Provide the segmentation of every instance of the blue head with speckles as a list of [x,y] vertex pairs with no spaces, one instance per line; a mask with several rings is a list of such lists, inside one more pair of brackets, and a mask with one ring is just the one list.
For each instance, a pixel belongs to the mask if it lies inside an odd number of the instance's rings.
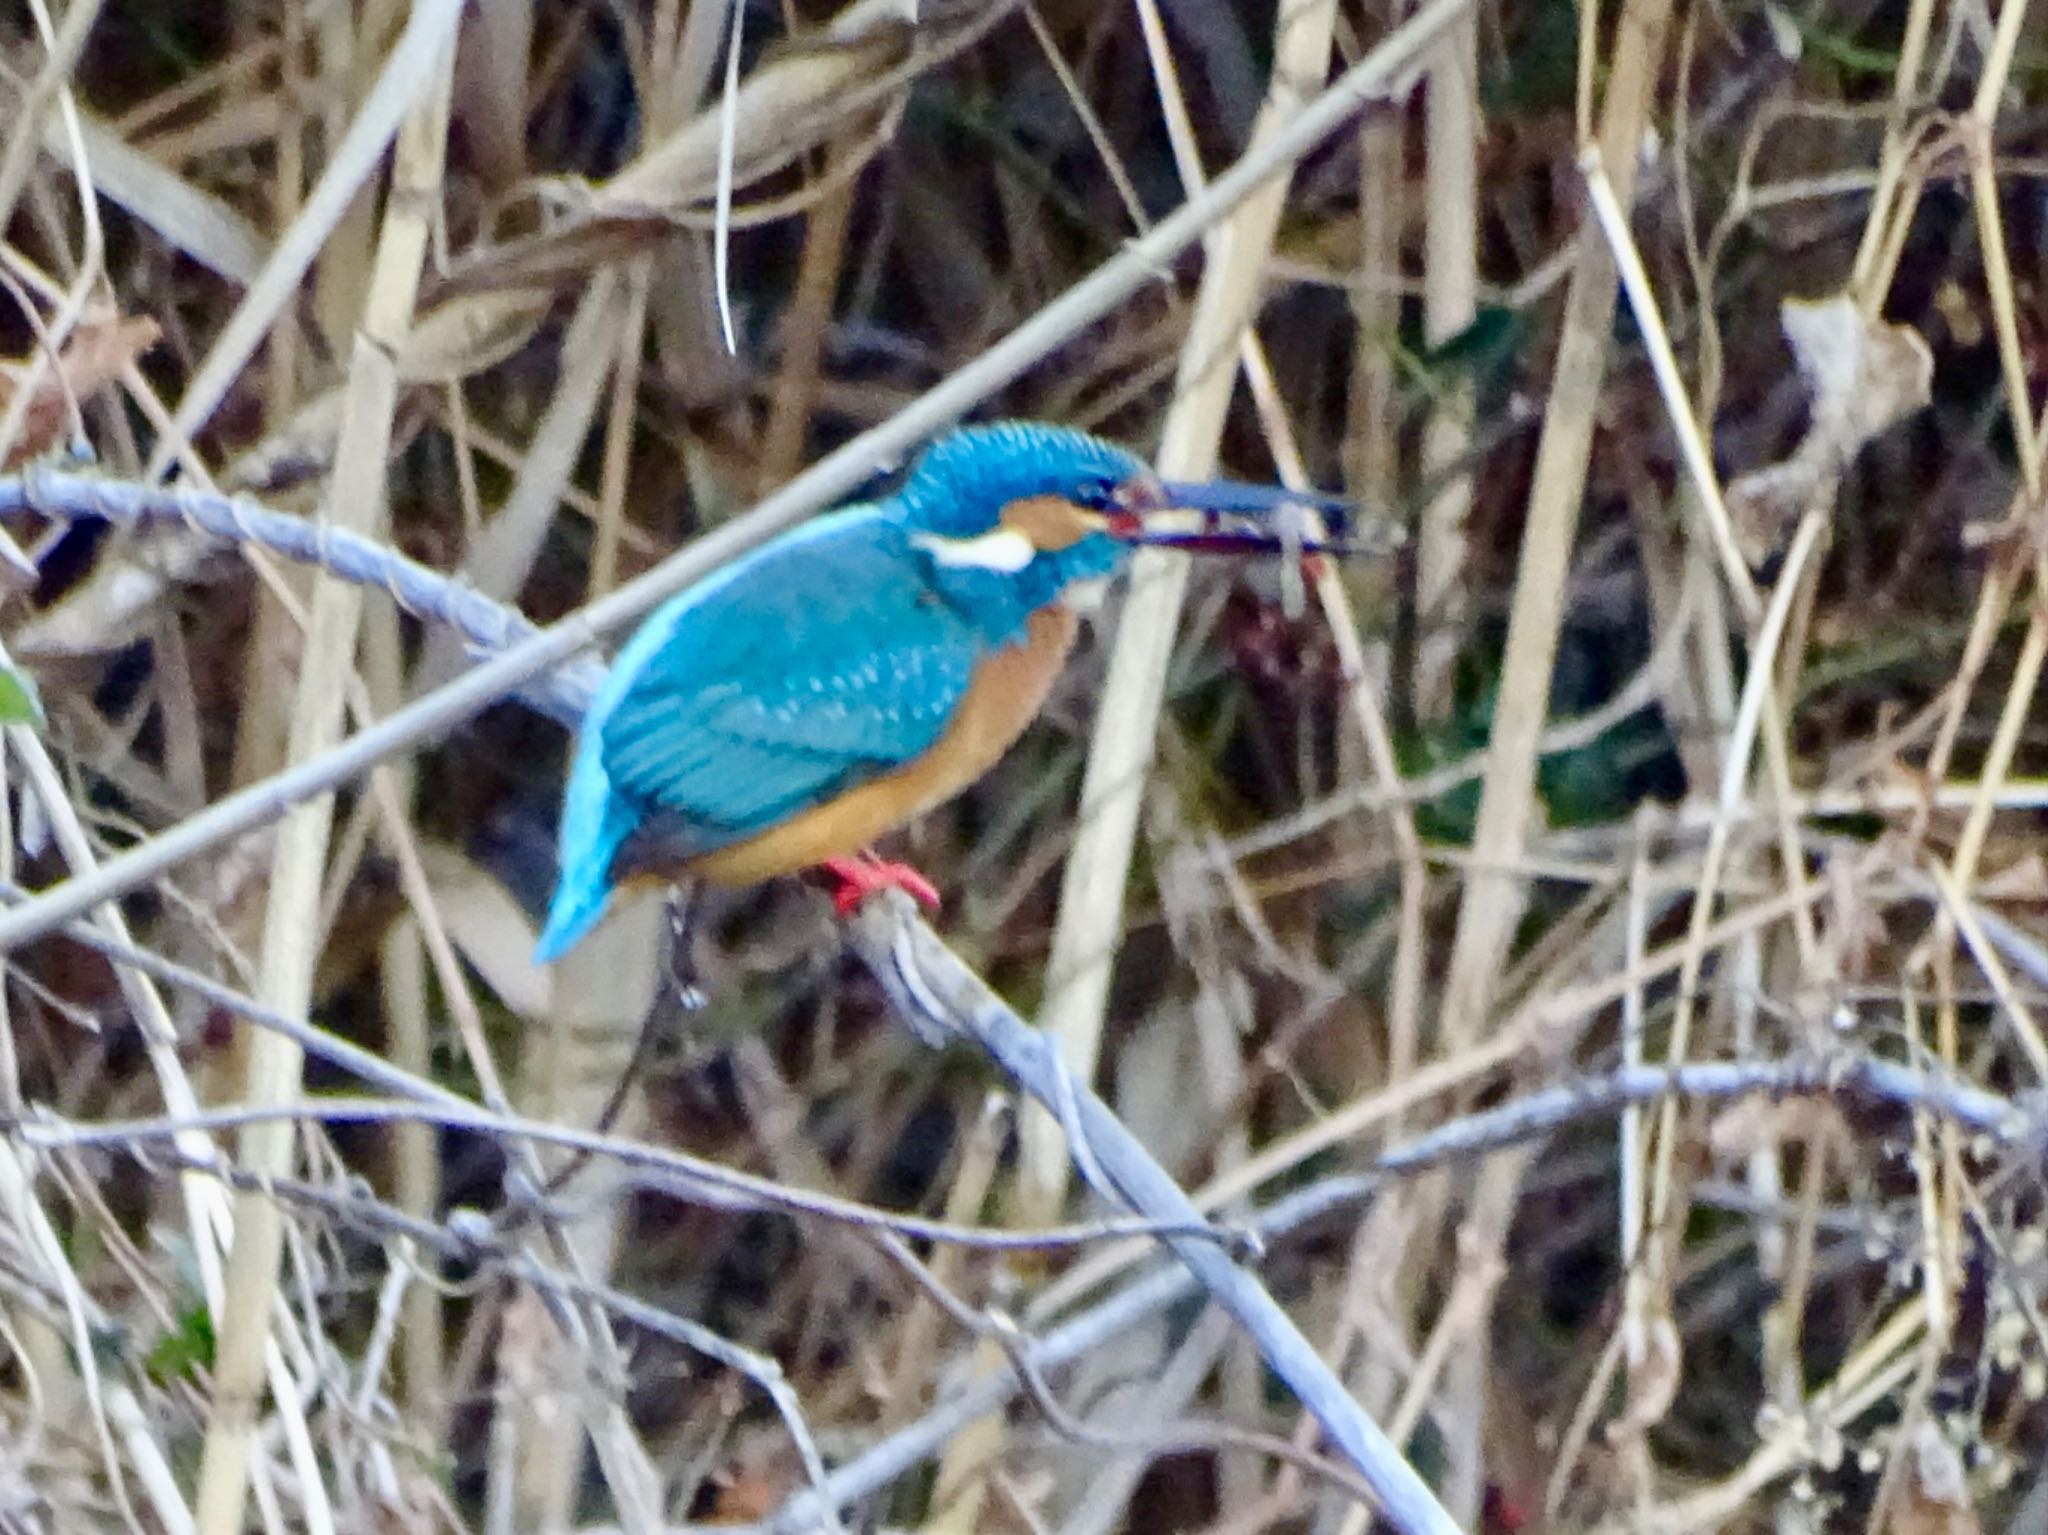
[[1021,420],[961,428],[935,441],[922,456],[897,498],[908,521],[922,530],[954,538],[971,537],[994,530],[1006,505],[1039,497],[1059,497],[1102,512],[1118,488],[1150,474],[1146,465],[1128,451],[1077,430]]
[[930,562],[933,583],[965,611],[974,613],[994,637],[1013,634],[1031,612],[1057,599],[1070,584],[1115,573],[1129,546],[1108,533],[1107,517],[1128,487],[1152,482],[1145,463],[1121,448],[1072,429],[1031,422],[1004,422],[959,429],[932,444],[891,503]]

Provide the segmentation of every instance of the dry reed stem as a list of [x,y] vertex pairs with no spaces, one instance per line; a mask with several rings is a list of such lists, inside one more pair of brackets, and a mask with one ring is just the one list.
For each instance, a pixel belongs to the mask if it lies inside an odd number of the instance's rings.
[[[1144,549],[1134,562],[1083,781],[1079,829],[1064,871],[1040,1025],[1057,1040],[1070,1069],[1080,1080],[1092,1080],[1100,1041],[1116,933],[1121,930],[1130,854],[1186,578],[1184,557]],[[1213,472],[1221,429],[1234,383],[1238,338],[1252,317],[1285,196],[1286,180],[1279,177],[1253,196],[1207,238],[1205,264],[1156,461],[1163,475],[1198,479]],[[1327,64],[1335,10],[1323,6],[1281,7],[1276,27],[1274,78],[1253,135],[1253,149],[1298,110],[1303,80],[1320,78]],[[1020,1211],[1031,1220],[1058,1206],[1066,1191],[1068,1159],[1060,1126],[1034,1109],[1021,1122]],[[1388,88],[1397,89],[1415,70],[1394,45],[1434,35],[1463,9],[1456,4],[1428,6],[1382,47]],[[1177,94],[1161,79],[1161,99]]]
[[[430,1066],[430,1019],[424,949],[417,920],[394,922],[379,950],[380,994],[388,1020],[392,1063],[420,1077]],[[407,1291],[398,1351],[403,1387],[401,1398],[413,1420],[430,1439],[445,1432],[449,1414],[446,1386],[446,1335],[440,1298],[429,1284],[416,1282]],[[429,1126],[400,1126],[393,1134],[393,1201],[403,1213],[421,1220],[431,1219],[440,1206],[442,1184],[437,1139]]]
[[[103,0],[83,0],[66,8],[62,26],[52,30],[47,9],[42,3],[31,6],[32,18],[46,48],[35,77],[17,99],[14,125],[0,154],[0,229],[10,224],[19,198],[30,174],[44,129],[45,115],[52,106],[58,106],[62,147],[79,167],[83,164],[76,107],[72,101],[69,80],[102,7]],[[92,196],[91,182],[81,181],[80,196],[88,202]],[[0,442],[11,434],[0,432]]]
[[[523,457],[512,492],[468,550],[463,567],[468,583],[487,596],[508,602],[526,585],[551,526],[564,487],[572,480],[578,459],[622,342],[628,306],[624,280],[616,270],[608,267],[595,276],[584,293],[562,344],[563,366],[552,395]],[[415,693],[432,691],[460,672],[466,663],[462,638],[443,630],[433,636],[412,682]]]
[[[1505,863],[1521,851],[1533,813],[1535,748],[1547,715],[1558,631],[1615,301],[1614,264],[1596,224],[1588,223],[1581,233],[1524,528],[1487,770],[1473,843],[1474,854],[1486,862]],[[1514,878],[1482,873],[1469,882],[1463,895],[1443,998],[1443,1039],[1452,1050],[1466,1047],[1482,1028],[1497,975],[1523,901]],[[1628,207],[1655,75],[1661,63],[1669,0],[1629,0],[1620,17],[1599,144],[1619,201]]]
[[[611,375],[612,389],[605,415],[605,429],[596,530],[591,553],[587,591],[593,599],[618,585],[620,552],[630,525],[628,510],[635,407],[639,394],[653,269],[651,258],[642,256],[630,263],[624,272],[625,308],[616,339],[617,353]],[[575,488],[571,477],[559,488],[564,497]]]
[[[999,1414],[991,1414],[969,1423],[948,1441],[934,1471],[932,1514],[923,1528],[935,1534],[950,1529],[977,1529],[988,1489],[986,1473],[1003,1441],[1004,1427]],[[990,1093],[964,1143],[946,1195],[945,1219],[966,1226],[984,1206],[998,1173],[1011,1108],[1003,1096]],[[932,1296],[920,1296],[900,1329],[889,1400],[900,1405],[888,1426],[900,1428],[922,1404],[924,1383],[933,1378],[939,1359],[941,1311]],[[958,1292],[965,1276],[962,1250],[949,1248],[933,1255],[931,1278],[946,1292]],[[969,1380],[984,1381],[1001,1371],[1008,1358],[993,1340],[984,1340],[976,1347],[969,1368]]]
[[1579,162],[1592,207],[1643,340],[1670,421],[1726,583],[1745,621],[1754,626],[1762,614],[1762,603],[1738,544],[1696,411],[1688,399],[1679,367],[1642,262],[1628,231],[1627,220],[1595,149],[1587,148]]
[[1866,312],[1875,315],[1877,302],[1896,260],[1880,261],[1885,246],[1886,216],[1895,205],[1910,155],[1909,123],[1935,11],[1934,0],[1911,0],[1901,42],[1898,66],[1895,71],[1876,180],[1871,193],[1871,212],[1851,268],[1847,288],[1863,296]]
[[[385,518],[387,461],[398,388],[392,361],[410,324],[426,248],[428,212],[438,201],[446,145],[452,16],[444,14],[437,32],[429,9],[421,9],[358,123],[376,126],[373,105],[404,113],[392,169],[392,187],[350,370],[340,461],[328,514],[337,525],[362,533],[377,533]],[[203,1449],[195,1516],[198,1535],[231,1535],[239,1528],[269,1343],[284,1214],[273,1199],[245,1194],[236,1200],[236,1233],[227,1260],[212,1413]],[[295,1016],[308,1010],[318,949],[314,915],[332,822],[333,798],[323,796],[296,807],[280,826],[272,861],[259,966],[258,996],[266,1005]],[[323,577],[316,582],[287,749],[289,764],[318,757],[340,737],[362,599],[360,587]],[[264,1032],[250,1043],[246,1092],[253,1105],[286,1104],[299,1094],[303,1055],[295,1042]],[[246,1132],[239,1159],[257,1176],[283,1176],[293,1163],[293,1127],[282,1122]],[[213,402],[202,392],[195,406],[190,394],[176,419],[186,433],[209,413]],[[225,344],[233,321],[213,357],[233,359],[220,387],[246,356]],[[315,220],[305,249],[311,254],[328,231]],[[239,313],[267,326],[269,313],[246,305]],[[307,213],[324,206],[317,188]]]
[[[95,117],[80,112],[76,131],[97,192],[146,225],[173,247],[230,282],[245,288],[258,277],[272,249],[264,236],[229,203],[187,181],[149,155],[133,147]],[[46,155],[69,157],[71,137],[63,123],[50,123],[44,129],[42,146]]]
[[[1711,828],[1698,884],[1691,897],[1691,915],[1678,978],[1676,1007],[1670,1027],[1667,1059],[1675,1066],[1689,1057],[1691,1024],[1697,1006],[1701,972],[1709,948],[1706,938],[1714,913],[1735,807],[1750,783],[1751,755],[1767,711],[1776,713],[1772,683],[1782,637],[1806,566],[1819,543],[1825,520],[1810,512],[1800,523],[1780,577],[1757,630],[1737,714],[1723,751],[1717,804],[1720,812]],[[1670,1224],[1673,1218],[1673,1183],[1678,1131],[1677,1119],[1666,1107],[1656,1127],[1649,1190],[1649,1229],[1658,1241],[1676,1240]],[[1649,1251],[1660,1285],[1671,1282],[1666,1253],[1659,1247]]]
[[781,369],[774,388],[772,410],[763,436],[759,473],[761,490],[781,482],[796,472],[804,454],[806,429],[816,404],[825,342],[845,258],[854,205],[852,187],[834,190],[819,202],[806,222],[803,248],[788,309],[780,322]]
[[[1479,151],[1483,130],[1479,101],[1478,21],[1473,16],[1450,30],[1430,72],[1425,99],[1424,340],[1434,349],[1465,333],[1477,317],[1480,200]],[[1417,714],[1423,721],[1443,721],[1450,712],[1456,662],[1463,649],[1472,595],[1465,589],[1472,490],[1469,476],[1456,472],[1422,510],[1416,542],[1416,601],[1421,629],[1411,686]],[[1420,468],[1425,481],[1465,461],[1473,446],[1475,397],[1468,380],[1459,380],[1438,400],[1425,429]]]
[[[1441,1044],[1453,1055],[1468,1051],[1480,1036],[1493,1004],[1496,983],[1524,905],[1524,890],[1513,876],[1489,871],[1520,855],[1536,812],[1536,749],[1549,709],[1551,683],[1615,302],[1615,267],[1596,223],[1589,221],[1580,236],[1525,518],[1489,749],[1490,758],[1471,844],[1481,866],[1464,889],[1442,994]],[[1627,0],[1618,19],[1597,146],[1623,207],[1630,206],[1655,81],[1662,67],[1670,0]],[[1453,1513],[1469,1524],[1477,1517],[1482,1491],[1485,1348],[1483,1330],[1459,1360],[1449,1383],[1447,1488]],[[1591,22],[1581,19],[1582,45],[1590,49]],[[1489,1184],[1489,1206],[1504,1195],[1498,1184]]]
[[405,31],[293,225],[285,232],[186,388],[173,419],[173,429],[151,459],[150,474],[161,476],[177,452],[211,417],[289,301],[356,194],[375,169],[405,119],[444,63],[462,7],[454,0],[425,0],[411,10]]

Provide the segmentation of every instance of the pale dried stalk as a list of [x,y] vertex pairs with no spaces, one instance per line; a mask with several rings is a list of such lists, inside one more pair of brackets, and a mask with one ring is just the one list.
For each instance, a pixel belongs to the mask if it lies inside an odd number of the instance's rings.
[[[47,47],[40,69],[13,108],[14,127],[0,156],[0,231],[7,228],[38,151],[44,113],[53,104],[63,102],[65,149],[75,147],[77,131],[75,105],[69,99],[68,81],[104,0],[79,0],[67,8],[60,28],[45,37]],[[36,19],[45,28],[48,24],[48,16],[37,6]],[[82,181],[81,194],[89,196],[89,190]]]
[[[999,1413],[976,1419],[949,1439],[934,1472],[931,1514],[924,1527],[928,1535],[979,1530],[989,1477],[1002,1442],[1004,1421]],[[992,1093],[985,1099],[980,1114],[963,1145],[943,1212],[946,1220],[969,1224],[984,1206],[998,1168],[1009,1118],[1004,1097]],[[897,1406],[890,1427],[901,1427],[921,1404],[927,1381],[937,1378],[942,1312],[929,1297],[920,1297],[898,1331],[898,1349],[886,1402]],[[958,1294],[966,1269],[964,1249],[947,1247],[935,1251],[930,1261],[931,1278],[946,1290]],[[968,1378],[979,1381],[998,1375],[1008,1361],[995,1339],[980,1339],[974,1348]]]
[[2038,499],[2042,487],[2039,448],[2029,403],[2028,368],[2018,331],[2015,287],[2005,241],[1992,148],[1992,129],[2007,81],[2025,16],[2029,9],[2028,0],[2005,0],[1971,107],[1961,127],[1970,153],[1972,201],[1978,224],[1978,236],[2018,460],[2030,499]]
[[[562,488],[569,483],[615,359],[628,306],[621,275],[609,267],[595,276],[578,306],[562,346],[562,371],[506,502],[468,552],[462,570],[468,583],[489,597],[509,602],[526,582],[554,518]],[[414,692],[427,692],[457,674],[466,665],[462,637],[444,630],[433,635],[414,677]]]
[[[174,417],[174,430],[159,445],[150,463],[150,474],[159,476],[194,433],[209,420],[237,376],[296,291],[299,282],[398,131],[401,121],[445,64],[462,8],[459,0],[419,0],[386,66],[296,221],[279,242],[189,384]],[[405,217],[415,219],[419,210],[407,210]]]
[[[1536,808],[1536,756],[1549,708],[1551,684],[1616,298],[1616,269],[1597,224],[1589,220],[1580,237],[1525,521],[1481,800],[1472,840],[1475,865],[1460,906],[1442,1001],[1442,1041],[1452,1055],[1470,1049],[1481,1034],[1524,902],[1524,883],[1512,870],[1524,852]],[[1598,145],[1622,207],[1630,204],[1671,9],[1670,0],[1628,0],[1617,23]],[[1453,1515],[1470,1524],[1478,1514],[1484,1463],[1486,1328],[1481,1328],[1448,1377],[1446,1498]]]
[[1596,152],[1589,149],[1579,160],[1593,211],[1606,239],[1639,331],[1661,396],[1725,580],[1745,620],[1754,625],[1761,612],[1761,600],[1738,545],[1707,442],[1680,375],[1679,366],[1642,262],[1628,231],[1627,220]]
[[[562,1530],[572,1521],[587,1435],[628,1533],[659,1528],[660,1480],[625,1411],[622,1391],[592,1396],[578,1384],[585,1375],[624,1383],[632,1366],[600,1307],[579,1307],[558,1319],[539,1291],[525,1290],[513,1300],[527,1324],[507,1332],[496,1353],[500,1378],[536,1380],[541,1390],[502,1397],[494,1427],[491,1501],[511,1511],[518,1530]],[[664,906],[644,898],[617,914],[558,970],[552,1014],[522,1037],[516,1096],[519,1112],[551,1124],[594,1126],[628,1063],[660,982]],[[566,1210],[549,1242],[556,1263],[583,1283],[615,1271],[633,1184],[626,1170],[608,1158],[587,1161],[554,1196]],[[635,1093],[623,1105],[611,1134],[631,1136],[639,1126],[643,1101]],[[535,1176],[553,1176],[572,1158],[538,1148],[531,1161]]]
[[[312,46],[312,81],[325,88],[306,107],[317,145],[340,143],[370,109],[379,84],[378,62],[396,38],[407,17],[407,0],[362,0],[350,7],[315,8],[299,22]],[[360,320],[374,275],[375,252],[379,234],[378,208],[373,192],[377,155],[373,157],[324,234],[308,277],[306,307],[313,328],[339,357]],[[393,105],[401,108],[415,97],[393,96]],[[316,200],[322,188],[317,183],[308,196]]]
[[[306,620],[303,602],[311,577],[267,571],[263,563],[252,561],[259,578],[243,672],[231,774],[236,785],[257,781],[282,767],[291,708],[292,675],[274,659],[295,651]],[[305,47],[305,17],[288,10],[280,28],[279,95],[290,106],[273,140],[275,160],[270,189],[272,228],[291,229],[303,211],[309,149],[316,153],[321,131],[305,71],[311,51]],[[298,409],[304,336],[299,312],[294,305],[280,314],[270,331],[263,361],[266,419],[290,422]],[[256,900],[235,902],[230,937],[238,949],[255,947]],[[194,470],[188,453],[184,477],[198,482],[208,477]],[[332,244],[323,247],[321,261],[331,263],[341,258]],[[289,602],[275,589],[291,581]]]
[[[1133,1425],[1171,1425],[1183,1419],[1195,1394],[1214,1370],[1236,1333],[1230,1315],[1217,1305],[1209,1306],[1164,1360],[1158,1360],[1148,1372],[1149,1378],[1135,1395],[1106,1402],[1088,1422],[1108,1435],[1111,1445]],[[1126,1449],[1100,1468],[1073,1510],[1061,1523],[1061,1535],[1104,1535],[1148,1524],[1142,1502],[1134,1509],[1131,1501],[1156,1456]],[[1171,1428],[1160,1437],[1159,1453],[1170,1453],[1175,1447]]]
[[[77,126],[98,193],[155,231],[165,242],[230,282],[245,287],[259,275],[271,249],[262,233],[225,201],[197,187],[154,158],[124,142],[106,123],[80,112]],[[59,156],[67,154],[67,135],[62,123],[48,123],[41,132],[44,153]]]
[[[1056,1037],[1070,1069],[1082,1080],[1093,1078],[1116,934],[1121,930],[1129,861],[1186,574],[1185,557],[1146,549],[1136,559],[1105,686],[1083,785],[1079,829],[1063,877],[1060,911],[1047,970],[1047,1001],[1039,1022]],[[1207,238],[1207,260],[1157,458],[1162,472],[1182,479],[1213,473],[1218,439],[1234,381],[1238,338],[1250,318],[1288,184],[1282,175],[1268,182]],[[1328,63],[1333,7],[1282,7],[1278,24],[1273,87],[1252,134],[1254,147],[1297,112],[1301,80],[1320,78]],[[1056,1121],[1033,1107],[1020,1125],[1020,1218],[1037,1223],[1064,1200],[1068,1167],[1064,1137]],[[1426,50],[1466,8],[1459,0],[1444,0],[1426,7],[1374,51],[1382,91],[1398,90],[1418,71]]]
[[[225,1305],[221,1253],[231,1242],[233,1225],[223,1184],[202,1171],[217,1158],[213,1142],[200,1131],[181,1132],[173,1141],[184,1161],[178,1182],[191,1231],[191,1249],[211,1315],[219,1327]],[[188,1123],[200,1113],[199,1103],[180,1057],[178,1030],[156,986],[131,966],[118,966],[115,971],[129,1015],[135,1020],[167,1111]],[[73,873],[90,871],[96,863],[91,844],[43,742],[28,726],[9,727],[8,737],[49,820],[56,841]],[[281,1328],[284,1350],[273,1349],[267,1363],[279,1392],[287,1443],[302,1477],[317,1469],[304,1419],[286,1367],[285,1354],[303,1365],[307,1352],[294,1327]],[[93,913],[92,920],[118,944],[131,949],[135,944],[119,907],[110,902]],[[307,1494],[306,1515],[309,1528],[326,1535],[333,1527],[317,1482]]]
[[803,247],[791,299],[779,325],[780,367],[759,459],[758,482],[764,489],[787,479],[800,465],[821,377],[820,366],[843,265],[853,209],[853,187],[845,186],[833,190],[819,202],[806,222]]
[[[1392,285],[1374,282],[1399,276],[1405,186],[1402,162],[1403,136],[1399,122],[1371,122],[1360,125],[1360,269],[1364,277],[1351,298],[1359,333],[1353,364],[1350,409],[1346,432],[1347,478],[1352,493],[1367,506],[1392,507],[1397,495],[1399,445],[1394,409],[1396,387],[1393,357],[1399,332],[1400,301]],[[1388,1003],[1387,1075],[1391,1081],[1406,1075],[1419,1059],[1425,934],[1421,927],[1428,880],[1411,812],[1390,821],[1403,869],[1401,924]],[[1352,688],[1362,730],[1356,742],[1365,749],[1381,787],[1401,778],[1391,752],[1382,753],[1375,738],[1386,732],[1368,688],[1365,658],[1355,623],[1346,571],[1337,570],[1318,582],[1318,594]],[[1363,766],[1342,756],[1345,781],[1364,778]],[[1405,1216],[1387,1214],[1382,1219],[1405,1222]]]
[[[64,65],[65,75],[46,73],[37,83],[53,98],[76,180],[83,246],[70,284],[47,325],[38,325],[38,345],[0,414],[0,458],[14,451],[32,402],[40,392],[44,379],[58,367],[58,359],[103,276],[104,237],[89,164],[86,160],[75,101],[65,82],[69,65],[68,55],[83,45],[83,33],[71,35],[76,24],[98,10],[96,4],[79,5],[67,18],[67,30],[61,34],[53,28],[44,0],[31,0],[30,11],[49,51],[50,69]],[[30,566],[10,538],[0,538],[0,558],[17,579]],[[22,149],[21,174],[26,174],[33,121],[25,120],[10,150]],[[12,207],[0,204],[0,229]]]
[[[1424,123],[1426,162],[1424,325],[1426,343],[1438,348],[1467,329],[1476,317],[1478,290],[1478,149],[1482,131],[1477,94],[1477,23],[1467,17],[1447,35],[1428,77]],[[1464,592],[1468,518],[1472,501],[1470,477],[1458,473],[1423,510],[1416,545],[1416,600],[1421,626],[1411,690],[1418,719],[1427,722],[1445,719],[1451,707],[1455,664],[1463,646]],[[1442,468],[1462,462],[1471,453],[1473,394],[1468,376],[1448,384],[1424,430],[1422,472],[1432,482]]]
[[530,107],[528,81],[535,24],[535,0],[495,0],[474,10],[459,58],[455,114],[471,141],[483,177],[493,189],[514,186],[526,172],[526,118]]
[[[653,265],[651,256],[636,257],[624,271],[624,310],[618,330],[601,463],[599,509],[590,559],[587,590],[591,597],[601,596],[618,585],[619,555],[630,523],[627,512],[640,383]],[[560,487],[565,494],[575,489],[571,478]]]
[[[1523,852],[1534,810],[1536,751],[1547,715],[1556,648],[1616,296],[1616,271],[1599,229],[1589,220],[1581,234],[1530,495],[1473,848],[1478,867],[1463,897],[1444,991],[1444,1042],[1453,1050],[1468,1046],[1481,1030],[1523,901],[1521,881],[1510,871]],[[1670,10],[1669,0],[1631,0],[1618,24],[1600,139],[1601,153],[1622,206],[1629,206]]]
[[1869,303],[1888,283],[1889,266],[1880,264],[1888,222],[1894,213],[1907,211],[1898,197],[1912,142],[1908,130],[1908,111],[1914,99],[1935,9],[1934,0],[1912,0],[1902,39],[1876,185],[1869,200],[1871,211],[1852,269],[1849,286]]
[[[1709,946],[1706,942],[1739,803],[1750,781],[1750,757],[1767,713],[1777,709],[1772,675],[1801,577],[1818,544],[1826,523],[1823,514],[1809,511],[1802,519],[1754,641],[1738,712],[1724,749],[1717,803],[1719,812],[1711,828],[1692,908],[1669,1037],[1668,1060],[1674,1065],[1686,1060],[1701,973]],[[1671,1214],[1669,1203],[1676,1146],[1677,1117],[1668,1103],[1658,1118],[1651,1196],[1651,1232],[1660,1234]]]
[[[379,949],[379,983],[389,1027],[389,1048],[394,1064],[423,1077],[431,1067],[431,1033],[424,945],[416,919],[393,923]],[[448,1405],[445,1399],[445,1332],[440,1297],[430,1285],[414,1283],[406,1293],[399,1346],[408,1415],[426,1442],[436,1442],[447,1422]],[[393,1133],[393,1199],[400,1209],[421,1219],[431,1219],[439,1207],[442,1185],[437,1136],[431,1127],[415,1124],[396,1127]]]
[[[379,88],[404,79],[407,111],[394,159],[391,193],[353,357],[330,518],[351,530],[374,534],[384,519],[386,466],[398,385],[393,360],[410,325],[428,235],[427,214],[437,205],[446,144],[452,12],[435,31],[432,6],[419,8],[406,39],[426,52],[403,74],[397,68],[404,42]],[[274,1201],[251,1191],[236,1198],[237,1232],[229,1254],[214,1384],[214,1406],[202,1453],[196,1520],[199,1535],[232,1535],[240,1528],[283,1235],[283,1213]],[[297,1017],[309,1007],[317,941],[318,896],[332,822],[333,797],[323,795],[295,807],[280,827],[273,854],[257,994],[270,1008]],[[316,583],[287,752],[290,763],[302,763],[329,750],[339,736],[361,605],[361,588],[323,576]],[[303,1053],[297,1042],[266,1031],[251,1041],[246,1098],[253,1105],[287,1104],[299,1094]],[[244,1131],[241,1150],[245,1168],[259,1175],[285,1175],[292,1165],[293,1126],[282,1120]],[[203,418],[213,403],[202,393],[178,414],[182,423]],[[224,335],[214,359],[232,356]],[[317,190],[307,213],[324,206]]]

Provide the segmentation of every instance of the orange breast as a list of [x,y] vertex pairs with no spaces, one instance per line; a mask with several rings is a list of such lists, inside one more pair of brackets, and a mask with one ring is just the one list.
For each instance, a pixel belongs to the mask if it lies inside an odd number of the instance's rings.
[[922,756],[756,836],[691,861],[685,868],[720,885],[746,885],[858,852],[922,812],[948,800],[979,778],[997,761],[1039,711],[1072,646],[1078,623],[1075,613],[1057,604],[1032,615],[1023,641],[998,651],[979,667],[964,698],[933,748]]

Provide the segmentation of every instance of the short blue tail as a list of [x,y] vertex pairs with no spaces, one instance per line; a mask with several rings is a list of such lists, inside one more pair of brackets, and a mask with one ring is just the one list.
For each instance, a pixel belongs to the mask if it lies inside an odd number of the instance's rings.
[[614,795],[599,757],[594,731],[577,753],[566,796],[560,835],[560,870],[544,928],[536,944],[535,963],[548,964],[558,959],[583,938],[603,915],[611,892],[611,866],[619,850],[639,818]]

